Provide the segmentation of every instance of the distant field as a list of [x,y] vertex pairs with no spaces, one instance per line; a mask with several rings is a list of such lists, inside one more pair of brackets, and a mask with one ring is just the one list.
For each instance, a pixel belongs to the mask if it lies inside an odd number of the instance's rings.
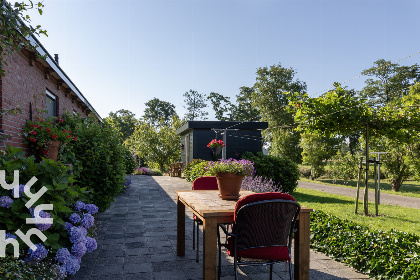
[[379,216],[377,217],[371,216],[375,212],[374,204],[369,203],[369,210],[370,216],[363,216],[362,211],[363,207],[363,203],[359,201],[358,214],[354,214],[355,206],[355,202],[354,198],[351,198],[308,189],[297,188],[293,195],[300,204],[315,209],[320,210],[341,218],[350,220],[367,226],[372,229],[376,229],[389,230],[393,228],[402,231],[415,234],[420,236],[420,209],[405,208],[397,206],[381,205],[379,207]]

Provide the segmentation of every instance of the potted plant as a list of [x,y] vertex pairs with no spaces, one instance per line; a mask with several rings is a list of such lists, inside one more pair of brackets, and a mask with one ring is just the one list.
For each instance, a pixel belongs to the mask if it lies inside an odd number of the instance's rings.
[[217,155],[220,154],[220,153],[222,149],[225,145],[223,142],[223,140],[218,140],[214,139],[209,142],[207,146],[207,147],[212,149],[213,153]]
[[209,175],[216,176],[217,181],[220,194],[218,195],[223,199],[235,199],[239,198],[239,194],[244,176],[252,176],[254,173],[254,169],[253,162],[244,159],[240,160],[231,159],[226,160],[222,159],[216,162],[210,161],[206,169]]
[[50,118],[44,119],[38,117],[33,121],[27,120],[24,130],[24,134],[26,138],[26,143],[34,147],[40,157],[50,158],[56,161],[58,153],[60,146],[67,144],[71,141],[75,141],[76,137],[71,134],[71,131],[64,129],[59,126],[63,123],[63,119],[52,117],[54,118]]

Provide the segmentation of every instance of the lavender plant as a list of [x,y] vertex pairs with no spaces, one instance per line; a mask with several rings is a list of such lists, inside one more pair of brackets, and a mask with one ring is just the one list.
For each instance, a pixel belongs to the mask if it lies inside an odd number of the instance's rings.
[[274,181],[271,179],[266,178],[261,176],[245,176],[242,182],[242,187],[240,188],[247,190],[259,193],[266,192],[281,192],[283,191],[281,186],[276,185]]

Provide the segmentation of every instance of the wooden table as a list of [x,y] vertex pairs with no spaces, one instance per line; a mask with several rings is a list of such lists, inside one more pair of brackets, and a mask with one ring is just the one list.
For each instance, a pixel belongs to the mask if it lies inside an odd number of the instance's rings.
[[[203,280],[212,280],[216,279],[217,273],[217,223],[232,223],[233,219],[236,202],[235,200],[223,200],[218,197],[219,190],[198,190],[192,191],[176,191],[178,196],[177,205],[177,256],[185,256],[185,205],[203,221]],[[309,246],[310,232],[310,213],[314,210],[302,206],[297,223],[298,230],[295,234],[294,253],[294,278],[301,280],[309,280],[309,256],[310,250]],[[241,198],[254,192],[241,190],[240,194]]]

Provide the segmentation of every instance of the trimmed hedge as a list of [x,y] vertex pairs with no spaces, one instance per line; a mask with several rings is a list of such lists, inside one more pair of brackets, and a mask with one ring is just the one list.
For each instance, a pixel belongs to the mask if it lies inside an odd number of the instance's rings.
[[286,193],[292,193],[296,188],[298,184],[299,172],[297,164],[292,161],[286,157],[282,158],[266,155],[260,152],[256,154],[249,152],[247,152],[242,155],[242,158],[254,162],[254,167],[256,172],[255,176],[261,176],[273,180],[274,184],[282,187],[282,191]]
[[388,231],[376,230],[371,230],[367,227],[358,224],[348,220],[338,218],[321,211],[314,211],[311,216],[311,246],[316,250],[322,252],[339,261],[347,264],[362,272],[369,274],[370,278],[383,279],[420,279],[420,239],[418,236],[395,230]]

